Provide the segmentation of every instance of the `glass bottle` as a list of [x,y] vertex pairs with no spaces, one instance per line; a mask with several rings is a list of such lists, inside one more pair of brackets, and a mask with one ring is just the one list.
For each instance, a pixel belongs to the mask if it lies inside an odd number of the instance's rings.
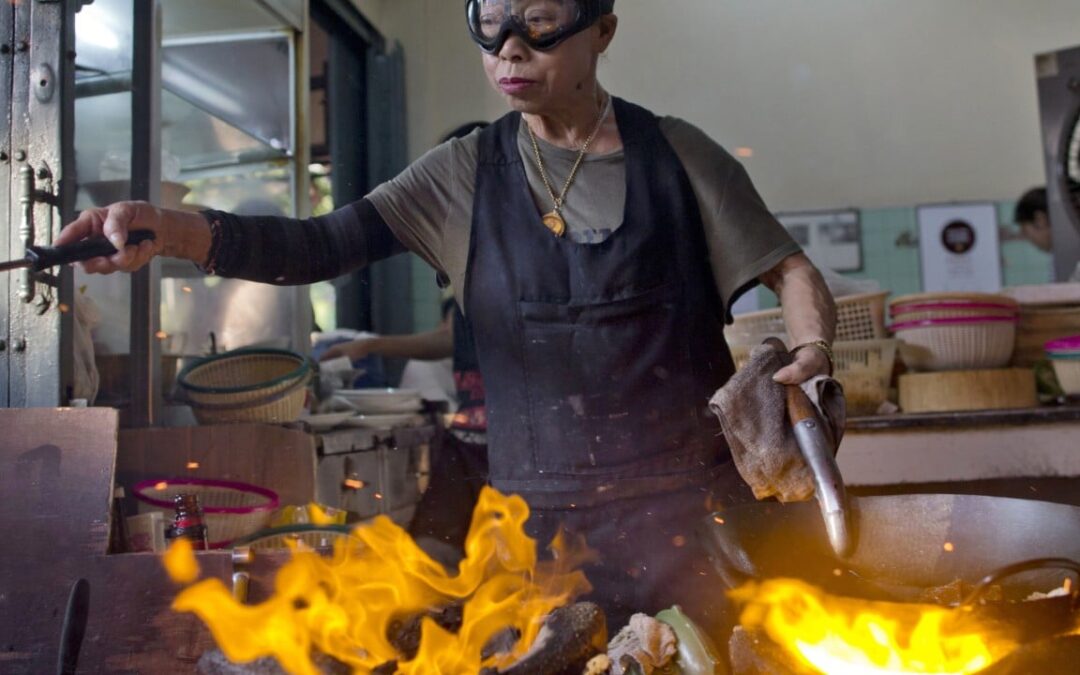
[[108,553],[113,554],[124,553],[127,549],[128,538],[127,525],[122,506],[122,501],[126,495],[123,486],[116,486],[114,490],[110,518],[110,535]]
[[179,493],[174,498],[175,513],[173,522],[166,532],[166,538],[171,541],[182,537],[191,540],[194,550],[205,550],[209,549],[207,528],[203,519],[203,514],[197,495],[193,494]]

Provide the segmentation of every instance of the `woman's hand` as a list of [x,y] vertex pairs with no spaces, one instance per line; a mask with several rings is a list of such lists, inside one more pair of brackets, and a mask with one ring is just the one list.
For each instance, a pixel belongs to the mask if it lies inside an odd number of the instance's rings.
[[349,358],[351,362],[355,362],[364,358],[370,354],[372,350],[372,339],[368,338],[334,345],[326,350],[320,357],[320,362],[345,356]]
[[793,363],[777,371],[773,377],[774,381],[782,384],[799,385],[819,375],[830,375],[830,363],[823,350],[811,345],[800,349],[795,353]]
[[[93,208],[82,211],[76,220],[64,227],[54,242],[55,245],[70,244],[92,236],[105,236],[118,251],[114,256],[94,258],[80,263],[87,273],[107,274],[119,271],[133,272],[144,266],[156,255],[163,253],[168,242],[162,223],[161,210],[146,202],[119,202],[105,207]],[[130,230],[149,230],[155,232],[155,239],[143,242],[137,246],[125,246]]]
[[[199,213],[159,208],[147,202],[126,201],[82,211],[78,218],[63,228],[54,242],[55,245],[70,244],[92,236],[105,236],[118,251],[114,256],[96,258],[80,263],[86,272],[104,274],[120,271],[133,272],[144,267],[156,254],[189,260],[201,265],[206,265],[212,241],[210,226],[206,218]],[[155,239],[142,242],[139,246],[125,246],[129,232],[134,230],[148,230],[154,232]]]

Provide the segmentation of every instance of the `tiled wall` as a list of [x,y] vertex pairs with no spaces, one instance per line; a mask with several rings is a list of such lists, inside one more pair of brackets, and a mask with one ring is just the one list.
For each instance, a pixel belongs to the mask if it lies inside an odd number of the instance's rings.
[[[848,277],[859,279],[875,279],[883,290],[890,290],[894,296],[921,292],[921,274],[917,241],[918,225],[915,207],[861,210],[861,224],[863,243],[863,271],[843,274]],[[998,207],[998,219],[1003,232],[1002,253],[1003,279],[1005,286],[1045,283],[1052,281],[1052,256],[1039,250],[1023,238],[1014,238],[1018,233],[1017,228],[1011,224],[1014,202],[999,202]],[[777,303],[774,293],[759,286],[758,301],[762,309],[775,307]]]

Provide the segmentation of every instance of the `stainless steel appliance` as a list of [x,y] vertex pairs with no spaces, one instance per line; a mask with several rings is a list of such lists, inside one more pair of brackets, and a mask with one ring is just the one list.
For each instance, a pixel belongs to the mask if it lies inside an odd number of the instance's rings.
[[1080,259],[1080,46],[1070,49],[1037,55],[1036,60],[1039,98],[1046,164],[1049,216],[1052,226],[1055,280],[1067,280],[1074,272]]

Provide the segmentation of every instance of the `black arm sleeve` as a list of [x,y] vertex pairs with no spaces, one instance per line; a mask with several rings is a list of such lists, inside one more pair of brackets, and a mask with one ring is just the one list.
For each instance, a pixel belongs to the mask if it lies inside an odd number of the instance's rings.
[[280,285],[302,285],[333,279],[377,261],[405,251],[405,247],[398,241],[372,203],[365,198],[325,215],[304,220],[275,216],[241,216],[221,211],[204,211],[204,216],[219,226],[214,228],[213,269],[220,276]]

